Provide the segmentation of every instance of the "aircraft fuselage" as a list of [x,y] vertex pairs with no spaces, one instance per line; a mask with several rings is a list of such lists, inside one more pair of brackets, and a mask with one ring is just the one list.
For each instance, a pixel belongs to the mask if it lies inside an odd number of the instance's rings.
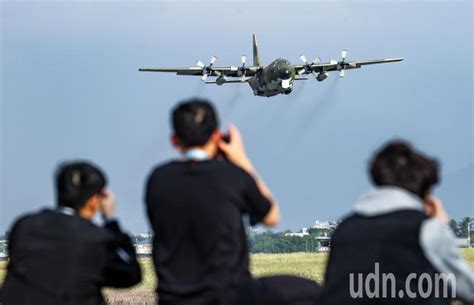
[[293,84],[296,74],[294,66],[286,59],[279,58],[263,68],[253,77],[248,81],[255,95],[271,97],[280,94],[290,94],[293,89]]

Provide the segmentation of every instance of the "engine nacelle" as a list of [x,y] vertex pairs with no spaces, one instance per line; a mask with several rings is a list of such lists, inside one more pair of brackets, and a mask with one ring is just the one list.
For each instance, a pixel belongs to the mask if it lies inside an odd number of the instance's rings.
[[226,77],[221,75],[222,76],[219,76],[216,80],[216,84],[220,86],[226,83],[227,80]]
[[326,72],[322,72],[318,74],[316,78],[318,82],[319,81],[320,82],[324,80],[328,77],[328,73]]

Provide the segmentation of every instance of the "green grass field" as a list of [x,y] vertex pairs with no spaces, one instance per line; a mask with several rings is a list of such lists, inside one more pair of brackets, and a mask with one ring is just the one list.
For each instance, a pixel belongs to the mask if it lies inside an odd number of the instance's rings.
[[[251,271],[256,277],[279,274],[287,274],[296,275],[311,279],[321,283],[322,282],[327,258],[327,254],[319,253],[292,253],[288,254],[256,254],[251,256]],[[156,278],[154,274],[152,263],[150,259],[143,259],[141,262],[143,273],[143,282],[132,289],[142,291],[149,290],[153,290],[156,285]],[[462,253],[474,268],[474,249],[462,249]],[[0,283],[2,282],[6,272],[6,262],[0,263]]]
[[[292,253],[288,254],[256,254],[251,256],[251,270],[253,275],[257,277],[282,274],[289,275],[297,275],[303,277],[322,283],[327,259],[327,254],[319,253]],[[105,289],[104,292],[108,304],[113,305],[129,305],[127,304],[156,305],[154,290],[157,281],[155,276],[151,259],[142,259],[140,262],[142,267],[143,275],[143,281],[136,286],[130,289]],[[473,268],[474,266],[474,249],[466,249],[461,251]],[[0,283],[2,283],[6,272],[6,268],[7,264],[3,262],[0,265]]]

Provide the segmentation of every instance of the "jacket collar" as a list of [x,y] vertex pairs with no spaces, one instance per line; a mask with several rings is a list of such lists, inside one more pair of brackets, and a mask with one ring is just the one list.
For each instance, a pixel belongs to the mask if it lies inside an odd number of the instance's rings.
[[423,211],[423,203],[420,198],[406,190],[395,186],[382,186],[363,194],[356,202],[353,208],[353,212],[365,216],[376,216],[402,210],[412,210]]

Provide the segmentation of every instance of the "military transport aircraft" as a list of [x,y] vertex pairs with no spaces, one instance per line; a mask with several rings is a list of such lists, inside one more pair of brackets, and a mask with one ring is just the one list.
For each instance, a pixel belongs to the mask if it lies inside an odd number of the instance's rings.
[[[173,68],[140,68],[139,71],[148,72],[171,72],[180,75],[184,75],[201,76],[201,79],[207,84],[213,84],[222,85],[228,83],[248,83],[256,96],[264,96],[268,97],[280,94],[290,94],[293,89],[293,82],[296,80],[304,80],[309,79],[303,75],[313,74],[317,81],[323,81],[328,77],[328,73],[332,71],[339,71],[339,76],[344,78],[345,70],[360,68],[365,65],[377,64],[402,61],[404,58],[397,58],[357,61],[346,61],[347,51],[343,50],[341,53],[341,61],[331,60],[327,63],[321,63],[320,57],[309,64],[305,55],[300,55],[303,65],[292,65],[288,60],[280,58],[265,66],[261,65],[255,33],[253,36],[253,66],[246,66],[246,56],[242,55],[241,60],[242,66],[218,67],[213,66],[217,59],[214,55],[211,59],[210,64],[206,66],[202,61],[198,60],[195,67]],[[208,80],[208,76],[217,77],[213,82]]]

